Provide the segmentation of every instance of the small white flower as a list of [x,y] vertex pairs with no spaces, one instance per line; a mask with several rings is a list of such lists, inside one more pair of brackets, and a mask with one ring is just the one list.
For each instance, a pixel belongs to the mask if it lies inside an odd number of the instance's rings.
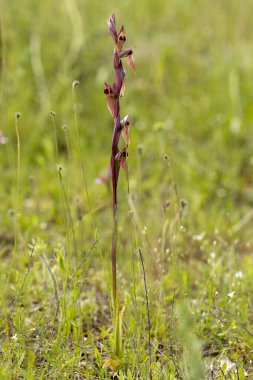
[[229,293],[228,292],[227,296],[232,299],[234,297],[235,293],[235,291],[233,291]]
[[57,163],[56,168],[59,173],[62,171],[62,166],[59,164],[58,165]]
[[243,272],[242,271],[238,271],[235,273],[235,277],[241,279],[243,276]]
[[237,117],[235,117],[231,120],[230,125],[230,129],[232,133],[236,135],[237,134],[238,134],[241,128],[242,124],[241,119]]
[[204,231],[200,233],[201,234],[195,235],[193,236],[193,240],[198,241],[202,241],[204,238],[206,234]]
[[2,133],[1,131],[0,134],[0,144],[3,145],[7,144],[8,140]]

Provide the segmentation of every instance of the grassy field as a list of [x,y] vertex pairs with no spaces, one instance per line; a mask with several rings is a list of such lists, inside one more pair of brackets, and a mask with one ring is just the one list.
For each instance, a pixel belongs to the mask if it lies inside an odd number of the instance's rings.
[[[130,1],[44,0],[2,0],[0,11],[1,30],[0,51],[1,86],[0,145],[0,379],[184,379],[188,380],[221,379],[253,379],[253,300],[252,289],[253,267],[253,139],[253,30],[251,1],[223,0],[148,0]],[[126,93],[121,101],[122,115],[129,114],[131,120],[128,164],[130,193],[122,170],[118,186],[118,293],[123,316],[122,329],[123,345],[121,357],[115,357],[112,312],[110,255],[113,225],[111,180],[108,173],[113,125],[103,92],[104,81],[112,83],[114,74],[112,63],[113,43],[105,23],[113,11],[116,15],[117,26],[125,25],[128,46],[134,46],[136,74],[127,69]],[[149,303],[150,324],[148,323],[147,296]],[[80,85],[73,88],[73,81],[79,81]]]

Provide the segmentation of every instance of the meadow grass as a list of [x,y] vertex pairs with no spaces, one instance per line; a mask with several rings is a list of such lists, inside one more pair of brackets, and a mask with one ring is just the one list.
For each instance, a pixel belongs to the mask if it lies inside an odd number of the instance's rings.
[[[0,379],[7,379],[179,379],[253,379],[252,276],[253,143],[251,137],[253,118],[253,62],[251,1],[224,1],[142,0],[122,3],[73,0],[38,2],[21,0],[17,3],[1,1],[0,17],[1,25],[0,53],[1,77],[0,148],[0,288]],[[118,188],[118,291],[123,309],[123,357],[119,368],[104,367],[105,361],[112,357],[113,344],[110,257],[112,228],[111,201],[112,192],[108,170],[111,148],[112,127],[103,92],[104,83],[114,76],[111,60],[113,50],[105,22],[112,12],[116,13],[118,26],[124,23],[128,40],[134,43],[136,70],[135,77],[127,70],[126,96],[121,99],[122,114],[131,114],[131,142],[128,160],[128,185],[121,172]],[[73,89],[74,80],[81,84]]]

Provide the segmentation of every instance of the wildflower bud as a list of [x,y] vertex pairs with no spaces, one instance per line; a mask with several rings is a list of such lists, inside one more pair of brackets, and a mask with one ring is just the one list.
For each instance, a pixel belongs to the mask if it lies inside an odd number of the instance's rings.
[[108,25],[108,29],[116,45],[118,37],[117,34],[116,27],[115,14],[111,14],[113,15],[108,19],[107,23]]
[[15,212],[14,209],[9,209],[8,212],[7,211],[9,217],[12,218],[15,216]]
[[138,154],[141,155],[142,155],[143,151],[143,149],[142,145],[138,145],[137,148]]
[[180,201],[181,207],[183,209],[185,209],[187,206],[187,201],[183,199]]
[[22,114],[20,112],[16,112],[15,114],[15,118],[18,119],[22,117]]
[[132,218],[134,215],[134,211],[133,210],[129,210],[128,214],[129,218]]
[[166,212],[171,203],[170,200],[166,200],[163,204],[163,211]]
[[50,115],[54,118],[56,117],[56,113],[54,111],[50,111]]
[[56,165],[56,167],[59,174],[62,170],[62,166],[59,164]]
[[66,124],[62,126],[62,128],[66,133],[67,129],[67,125]]
[[74,81],[73,81],[72,85],[73,89],[74,87],[78,87],[80,84],[80,82],[76,80]]
[[77,194],[75,197],[75,203],[78,204],[82,201],[81,200],[79,196]]

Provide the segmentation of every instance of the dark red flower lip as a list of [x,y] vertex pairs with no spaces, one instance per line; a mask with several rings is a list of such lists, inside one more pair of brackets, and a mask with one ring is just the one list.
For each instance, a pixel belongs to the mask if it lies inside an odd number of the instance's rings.
[[107,96],[112,96],[114,97],[116,95],[113,89],[109,84],[105,82],[104,85],[104,94]]
[[133,55],[133,50],[132,48],[128,48],[128,49],[123,50],[119,53],[118,54],[119,58],[121,58],[128,57]]

